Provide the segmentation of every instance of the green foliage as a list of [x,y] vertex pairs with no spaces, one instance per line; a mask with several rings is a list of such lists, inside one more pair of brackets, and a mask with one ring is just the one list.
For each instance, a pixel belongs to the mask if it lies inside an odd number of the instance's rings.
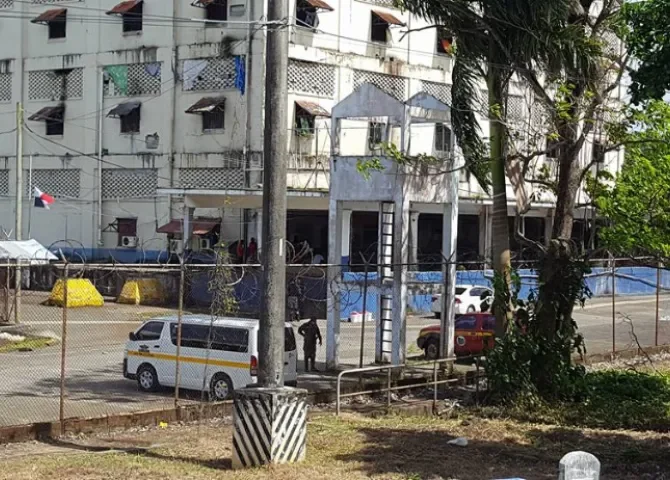
[[625,3],[622,9],[623,16],[628,28],[628,33],[626,40],[629,51],[636,61],[630,74],[632,80],[630,90],[633,102],[637,104],[647,99],[662,99],[670,87],[670,37],[668,33],[668,20],[670,16],[670,0],[646,0]]
[[624,165],[613,184],[610,177],[587,178],[587,191],[596,204],[600,214],[609,220],[609,225],[601,230],[600,235],[606,247],[616,254],[629,254],[634,253],[656,256],[662,259],[670,259],[670,106],[661,100],[649,103],[645,109],[630,109],[626,121],[611,132],[611,137],[616,141],[626,145]]
[[384,170],[384,167],[380,159],[375,157],[375,158],[358,159],[356,165],[357,172],[364,178],[369,181],[372,172],[380,172]]
[[[546,285],[541,283],[539,292],[532,292],[527,300],[518,299],[520,280],[517,274],[513,275],[512,287],[509,293],[500,294],[497,285],[504,281],[499,278],[494,279],[494,289],[497,294],[493,304],[512,302],[514,313],[514,321],[508,323],[505,335],[497,340],[494,348],[488,353],[486,369],[490,392],[494,401],[513,402],[536,405],[547,399],[556,400],[574,399],[583,392],[583,380],[585,372],[583,367],[572,364],[573,353],[584,353],[584,342],[571,315],[574,305],[583,303],[590,293],[585,283],[585,275],[589,270],[588,264],[582,259],[549,254],[542,260],[539,269],[545,268],[542,262],[552,262],[556,274]],[[554,317],[554,322],[547,322],[546,316]]]

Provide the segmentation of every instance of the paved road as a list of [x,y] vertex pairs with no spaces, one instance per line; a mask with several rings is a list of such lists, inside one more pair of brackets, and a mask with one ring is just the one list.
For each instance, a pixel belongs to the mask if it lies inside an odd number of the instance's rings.
[[[86,417],[151,408],[169,407],[173,405],[172,392],[166,391],[151,395],[139,392],[134,383],[121,377],[121,364],[123,348],[128,332],[134,329],[145,319],[158,314],[171,312],[165,309],[107,304],[101,309],[68,309],[68,327],[66,355],[67,387],[66,416]],[[0,425],[13,425],[37,421],[50,421],[58,419],[58,404],[60,377],[60,344],[37,351],[0,354]],[[629,315],[641,345],[654,344],[655,297],[617,297],[615,329],[617,350],[627,348],[634,344],[631,338],[631,324],[624,319]],[[593,299],[575,314],[580,329],[585,336],[589,353],[608,352],[612,347],[612,307],[610,298]],[[60,333],[62,324],[62,311],[56,308],[41,306],[39,296],[26,296],[22,312],[25,323],[36,328]],[[345,324],[341,324],[341,360],[343,364],[358,365],[361,324]],[[430,317],[410,317],[408,321],[407,341],[409,353],[417,353],[414,342],[419,330],[426,325],[433,324],[437,321]],[[364,363],[371,363],[374,359],[374,325],[367,324],[366,329]],[[660,343],[670,343],[670,321],[662,321],[659,336]],[[662,316],[670,317],[670,296],[661,299]],[[200,394],[186,393],[185,401],[198,399]],[[325,362],[325,346],[319,352],[317,360]],[[319,381],[318,377],[303,376],[300,381]],[[322,331],[325,339],[325,322],[322,322]]]

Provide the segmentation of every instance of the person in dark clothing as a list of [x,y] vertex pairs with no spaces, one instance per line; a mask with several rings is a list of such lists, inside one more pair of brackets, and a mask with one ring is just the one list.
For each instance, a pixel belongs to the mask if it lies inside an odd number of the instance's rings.
[[311,361],[311,371],[318,371],[315,367],[315,359],[317,346],[316,345],[317,339],[320,347],[322,344],[322,337],[315,317],[311,317],[310,320],[299,327],[298,332],[303,338],[303,344],[305,368],[306,373],[310,371],[310,359]]

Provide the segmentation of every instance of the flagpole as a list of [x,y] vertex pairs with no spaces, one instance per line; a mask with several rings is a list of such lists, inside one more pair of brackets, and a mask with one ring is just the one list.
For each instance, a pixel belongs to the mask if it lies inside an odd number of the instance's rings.
[[29,184],[28,197],[29,201],[28,224],[28,239],[32,239],[31,232],[31,222],[32,212],[34,204],[34,200],[30,201],[32,197],[34,197],[33,187],[32,182],[32,167],[33,157],[32,153],[29,157]]

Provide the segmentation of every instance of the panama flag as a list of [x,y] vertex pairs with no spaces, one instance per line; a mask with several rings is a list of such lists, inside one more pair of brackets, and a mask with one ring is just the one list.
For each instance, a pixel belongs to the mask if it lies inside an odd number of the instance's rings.
[[35,187],[34,190],[34,195],[35,199],[34,204],[35,207],[49,209],[49,206],[54,203],[54,198]]

